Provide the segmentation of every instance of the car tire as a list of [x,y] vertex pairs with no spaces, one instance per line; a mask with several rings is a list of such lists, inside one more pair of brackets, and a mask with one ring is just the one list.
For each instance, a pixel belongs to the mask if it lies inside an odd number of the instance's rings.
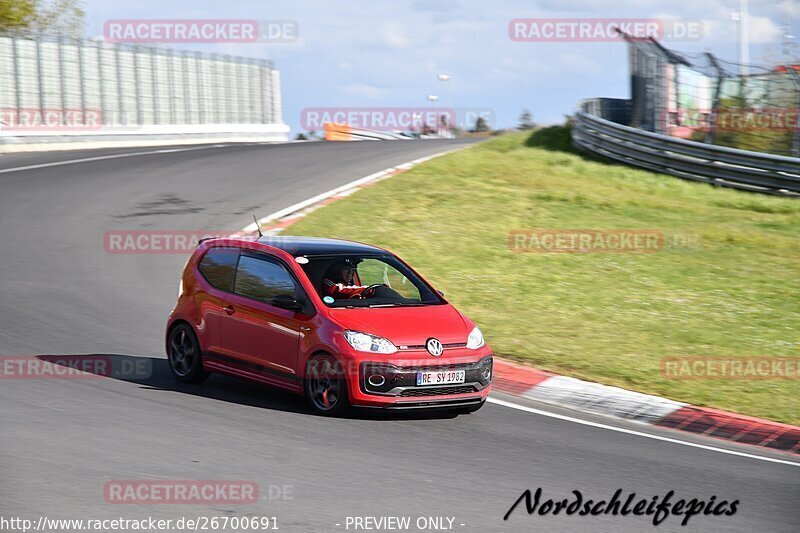
[[475,412],[482,408],[485,403],[485,399],[478,404],[466,407],[458,408],[453,410],[456,414],[460,415],[465,414],[470,414]]
[[201,349],[197,337],[191,327],[186,324],[179,324],[170,331],[167,343],[167,352],[169,367],[173,375],[179,382],[188,383],[201,383],[209,377],[210,373],[203,370]]
[[346,413],[350,407],[347,383],[347,379],[341,365],[333,356],[326,354],[320,354],[312,357],[307,361],[304,383],[305,396],[312,409],[318,414],[326,416],[340,416]]

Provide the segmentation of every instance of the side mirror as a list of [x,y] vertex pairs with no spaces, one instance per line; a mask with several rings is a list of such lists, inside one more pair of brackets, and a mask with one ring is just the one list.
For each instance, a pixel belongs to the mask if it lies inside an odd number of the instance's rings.
[[274,306],[280,308],[295,311],[299,311],[303,309],[303,305],[293,296],[288,294],[279,294],[272,299],[270,303]]

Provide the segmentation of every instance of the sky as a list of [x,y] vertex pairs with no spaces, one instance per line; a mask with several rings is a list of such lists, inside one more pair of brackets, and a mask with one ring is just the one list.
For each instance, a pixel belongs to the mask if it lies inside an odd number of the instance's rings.
[[[291,20],[296,22],[300,37],[289,43],[195,43],[170,47],[271,59],[281,73],[284,122],[290,125],[294,134],[300,131],[302,111],[308,108],[407,107],[441,106],[457,109],[490,110],[496,128],[516,127],[522,108],[530,109],[537,124],[557,123],[574,111],[580,99],[595,97],[629,98],[629,79],[626,44],[617,42],[515,42],[508,34],[511,19],[674,19],[699,25],[702,34],[695,38],[663,40],[666,47],[692,54],[711,52],[723,59],[738,60],[737,25],[730,14],[739,9],[739,0],[617,0],[610,2],[595,0],[298,0],[287,1],[193,0],[86,0],[87,37],[101,37],[105,21],[125,19],[221,19]],[[749,0],[750,58],[752,63],[781,62],[785,42],[792,43],[788,50],[800,63],[800,0]],[[427,102],[428,94],[441,97],[437,105]],[[449,82],[436,80],[439,73],[450,75]]]

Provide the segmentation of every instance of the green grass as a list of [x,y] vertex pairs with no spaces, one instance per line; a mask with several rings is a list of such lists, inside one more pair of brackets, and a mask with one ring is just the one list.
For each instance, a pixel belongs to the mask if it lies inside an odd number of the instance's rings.
[[[567,128],[555,127],[535,132],[506,135],[424,164],[310,214],[291,228],[288,233],[354,239],[387,247],[410,262],[457,306],[479,324],[496,354],[559,373],[684,401],[796,424],[800,422],[800,380],[671,380],[660,374],[660,359],[670,356],[800,356],[800,201],[717,188],[582,157],[570,148]],[[702,248],[672,248],[649,254],[612,253],[540,254],[511,252],[508,245],[509,231],[528,228],[659,229],[668,235],[695,235],[702,239]]]

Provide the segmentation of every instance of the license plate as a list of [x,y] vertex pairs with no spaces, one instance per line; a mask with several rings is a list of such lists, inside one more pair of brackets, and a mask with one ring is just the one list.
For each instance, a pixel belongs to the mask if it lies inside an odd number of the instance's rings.
[[436,385],[457,384],[464,383],[465,379],[465,370],[456,370],[454,371],[440,371],[418,372],[416,382],[417,386]]

